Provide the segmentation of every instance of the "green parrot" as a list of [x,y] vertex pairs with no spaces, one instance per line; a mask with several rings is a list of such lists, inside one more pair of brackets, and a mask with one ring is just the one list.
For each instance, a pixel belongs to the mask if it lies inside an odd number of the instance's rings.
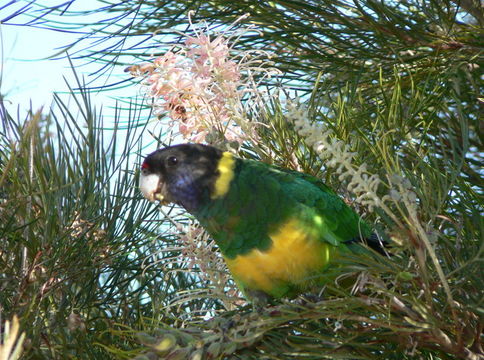
[[146,157],[141,167],[140,190],[149,201],[159,200],[162,204],[176,203],[193,215],[215,240],[237,284],[244,294],[251,299],[291,297],[327,282],[331,267],[338,266],[338,257],[345,252],[357,252],[365,249],[359,244],[366,240],[371,247],[376,241],[369,226],[334,192],[319,179],[301,172],[280,168],[258,161],[238,158],[229,152],[224,152],[214,147],[198,144],[181,144],[157,150]]

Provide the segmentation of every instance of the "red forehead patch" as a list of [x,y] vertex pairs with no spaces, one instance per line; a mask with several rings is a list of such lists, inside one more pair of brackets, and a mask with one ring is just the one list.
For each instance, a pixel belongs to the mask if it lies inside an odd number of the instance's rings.
[[143,162],[141,166],[142,169],[148,169],[149,167],[150,166],[146,163],[148,162]]

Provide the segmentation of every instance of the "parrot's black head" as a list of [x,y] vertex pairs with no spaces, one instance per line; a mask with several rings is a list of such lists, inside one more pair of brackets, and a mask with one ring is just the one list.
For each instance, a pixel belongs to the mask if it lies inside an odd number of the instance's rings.
[[222,155],[222,151],[210,146],[198,144],[181,144],[157,150],[146,157],[141,167],[140,190],[147,199],[151,201],[159,200],[162,204],[177,203],[189,211],[194,211],[213,192],[213,188],[218,175],[217,166]]

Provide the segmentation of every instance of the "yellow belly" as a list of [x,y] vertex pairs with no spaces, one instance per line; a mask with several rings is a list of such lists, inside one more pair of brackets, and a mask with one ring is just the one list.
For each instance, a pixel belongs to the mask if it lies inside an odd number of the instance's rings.
[[334,251],[335,247],[320,240],[318,235],[302,228],[296,219],[290,219],[274,233],[269,235],[272,241],[271,249],[263,252],[255,249],[244,255],[240,255],[233,259],[227,259],[227,265],[234,276],[245,288],[263,291],[274,296],[274,288],[290,285],[302,288],[310,286],[314,281],[315,274],[322,271],[327,264]]

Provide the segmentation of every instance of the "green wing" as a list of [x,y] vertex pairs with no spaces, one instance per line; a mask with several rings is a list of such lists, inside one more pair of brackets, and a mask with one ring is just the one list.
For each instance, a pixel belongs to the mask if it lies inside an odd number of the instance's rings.
[[284,192],[284,196],[288,196],[294,200],[295,211],[303,218],[309,227],[319,227],[322,241],[326,241],[336,246],[342,243],[350,241],[359,238],[365,238],[371,235],[371,228],[359,217],[357,213],[344,202],[341,197],[319,179],[310,175],[287,169],[271,166],[270,168],[273,175],[280,182]]
[[197,217],[205,228],[214,236],[221,250],[227,258],[231,258],[248,252],[255,247],[262,251],[270,248],[272,242],[269,235],[277,231],[284,223],[292,218],[296,218],[311,234],[315,234],[321,240],[337,247],[360,236],[367,237],[371,232],[369,228],[350,207],[345,204],[343,200],[321,181],[309,175],[285,169],[278,168],[258,161],[238,159],[234,179],[231,183],[229,192],[225,197],[211,202],[203,212],[198,213]]

